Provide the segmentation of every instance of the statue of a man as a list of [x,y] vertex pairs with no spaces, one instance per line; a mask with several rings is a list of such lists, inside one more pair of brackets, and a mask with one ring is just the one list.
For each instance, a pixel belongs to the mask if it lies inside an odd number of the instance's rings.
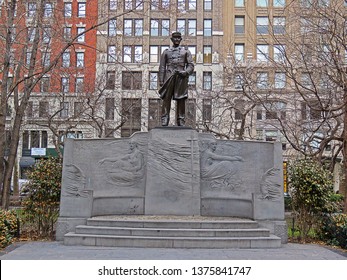
[[163,100],[162,111],[162,126],[168,126],[171,106],[171,99],[176,100],[176,105],[177,126],[185,126],[185,101],[188,97],[188,76],[192,74],[194,70],[194,65],[190,51],[184,48],[179,46],[182,40],[181,32],[173,32],[171,38],[173,46],[165,50],[161,56],[159,70],[159,83],[161,87],[159,91],[160,95]]

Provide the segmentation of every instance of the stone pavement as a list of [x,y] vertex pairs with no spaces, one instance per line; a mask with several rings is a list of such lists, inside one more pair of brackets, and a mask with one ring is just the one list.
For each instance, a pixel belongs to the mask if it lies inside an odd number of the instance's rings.
[[61,242],[24,242],[14,243],[0,252],[0,260],[184,260],[281,260],[347,260],[347,252],[345,251],[332,249],[328,247],[311,244],[298,244],[292,243],[284,244],[281,248],[269,249],[177,249],[155,248],[132,248],[81,246],[66,246]]

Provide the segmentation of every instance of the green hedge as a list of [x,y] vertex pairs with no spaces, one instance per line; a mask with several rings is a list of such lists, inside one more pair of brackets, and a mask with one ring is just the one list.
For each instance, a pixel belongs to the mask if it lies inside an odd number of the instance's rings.
[[0,248],[3,248],[7,246],[12,243],[13,238],[17,235],[18,229],[18,225],[16,211],[12,210],[7,211],[0,209]]
[[321,234],[322,239],[326,241],[328,244],[335,245],[339,246],[345,249],[347,249],[347,214],[345,214],[339,213],[341,214],[327,215],[323,220],[320,236]]

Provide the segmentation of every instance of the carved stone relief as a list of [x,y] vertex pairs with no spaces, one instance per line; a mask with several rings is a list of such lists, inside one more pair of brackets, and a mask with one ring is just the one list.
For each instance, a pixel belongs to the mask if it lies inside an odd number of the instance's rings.
[[216,152],[217,145],[216,141],[206,141],[201,144],[202,151],[200,157],[200,165],[201,179],[208,183],[209,188],[213,189],[222,188],[227,190],[232,191],[241,185],[241,179],[237,171],[237,166],[243,161],[243,157],[237,156],[223,155]]
[[69,164],[65,166],[64,179],[64,186],[65,186],[62,191],[62,195],[65,196],[76,197],[80,197],[87,198],[90,194],[89,190],[85,190],[86,182],[86,178],[82,170],[77,166],[73,164]]
[[145,168],[144,156],[140,151],[136,142],[130,141],[129,144],[129,150],[126,154],[116,155],[112,157],[102,159],[98,162],[99,168],[103,170],[105,175],[106,181],[110,184],[116,186],[132,187],[136,186],[139,181],[144,178]]
[[280,169],[276,168],[270,168],[270,169],[266,171],[262,177],[261,183],[260,186],[260,190],[262,195],[262,199],[270,200],[273,201],[281,199],[283,194],[283,190],[281,182]]

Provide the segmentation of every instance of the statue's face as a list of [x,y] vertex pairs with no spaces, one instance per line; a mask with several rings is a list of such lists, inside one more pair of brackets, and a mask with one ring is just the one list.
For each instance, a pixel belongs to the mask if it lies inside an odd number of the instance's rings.
[[182,37],[171,37],[171,40],[174,46],[177,46],[175,47],[179,46],[180,42],[182,41]]
[[217,144],[215,143],[211,143],[210,146],[211,150],[214,151],[216,150]]

